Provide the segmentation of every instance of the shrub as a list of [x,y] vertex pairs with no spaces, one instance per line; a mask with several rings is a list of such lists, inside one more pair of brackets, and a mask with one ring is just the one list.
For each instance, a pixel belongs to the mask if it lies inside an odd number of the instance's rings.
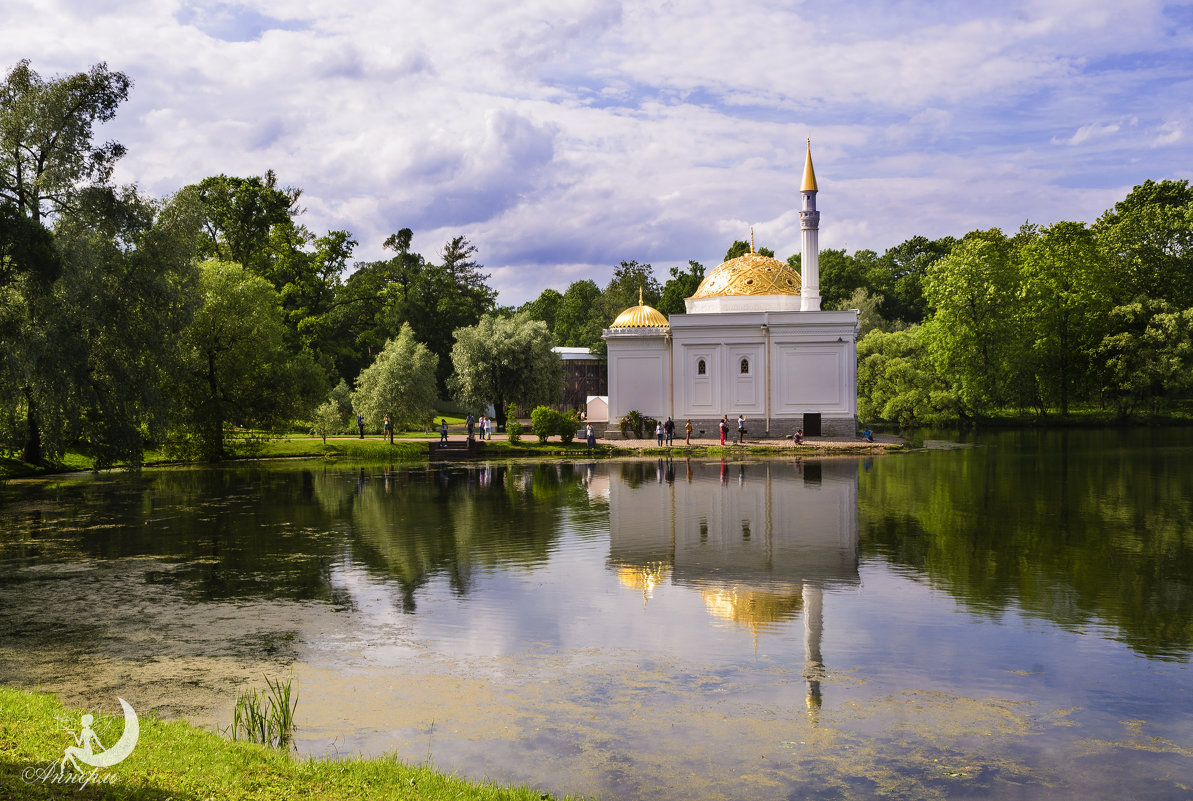
[[510,403],[507,408],[506,432],[510,443],[519,443],[523,428],[521,423],[517,419],[517,407],[515,403]]
[[324,445],[328,436],[336,433],[344,426],[341,417],[341,409],[336,400],[330,399],[314,410],[314,421],[310,430],[312,435],[321,437]]
[[643,416],[636,410],[631,410],[620,420],[620,428],[622,435],[628,438],[631,432],[634,434],[634,438],[639,439],[643,438]]
[[560,433],[562,426],[560,413],[546,406],[540,405],[531,411],[531,429],[541,443],[545,443],[552,434]]
[[559,415],[559,433],[561,438],[561,442],[565,444],[571,443],[574,439],[577,431],[580,427],[580,420],[576,410],[570,410]]

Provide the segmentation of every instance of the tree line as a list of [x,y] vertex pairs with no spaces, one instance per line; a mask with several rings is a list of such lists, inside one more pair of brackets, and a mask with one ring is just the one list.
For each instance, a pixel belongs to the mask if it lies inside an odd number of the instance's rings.
[[[129,77],[100,64],[77,74],[45,79],[22,60],[0,86],[0,444],[34,464],[57,458],[70,447],[88,451],[98,467],[139,464],[147,445],[218,459],[229,427],[275,427],[301,418],[325,430],[360,413],[375,429],[387,415],[395,427],[422,425],[441,398],[494,406],[500,424],[513,401],[525,408],[558,400],[561,368],[552,345],[587,346],[603,354],[602,330],[641,298],[667,315],[680,313],[706,274],[699,261],[671,268],[661,284],[650,264],[622,261],[604,288],[586,278],[515,308],[501,307],[467,236],[452,236],[432,259],[415,251],[412,230],[400,229],[382,243],[390,258],[354,262],[355,241],[349,231],[312,232],[302,224],[301,189],[280,184],[273,171],[250,177],[214,175],[160,199],[110,181],[124,147],[97,141],[95,128],[113,117],[133,86]],[[914,237],[886,252],[825,250],[819,254],[824,307],[860,308],[859,405],[862,418],[912,424],[964,421],[1007,408],[1067,412],[1074,402],[1108,404],[1125,416],[1187,397],[1193,357],[1193,192],[1186,181],[1148,181],[1090,226],[1072,222],[1024,227],[1010,237],[997,230],[971,232],[960,239]],[[725,253],[726,260],[749,251],[750,244],[737,240]]]
[[82,73],[45,79],[22,60],[8,72],[0,91],[0,445],[31,463],[46,463],[73,449],[87,451],[99,467],[140,464],[146,446],[163,446],[183,456],[222,456],[229,427],[272,427],[314,417],[331,403],[343,420],[357,412],[378,428],[386,415],[398,426],[424,423],[439,399],[454,395],[469,403],[495,403],[502,418],[506,401],[550,401],[562,383],[546,326],[512,310],[498,310],[475,246],[463,235],[451,238],[433,260],[414,251],[411,229],[398,230],[383,243],[392,258],[349,265],[357,243],[348,231],[313,232],[301,223],[301,189],[281,185],[273,171],[257,177],[212,176],[164,198],[150,198],[135,187],[112,186],[112,171],[126,149],[114,142],[97,143],[95,127],[113,117],[133,85],[128,76],[100,64]]
[[998,229],[974,231],[955,241],[909,240],[909,269],[895,280],[917,288],[904,298],[921,297],[922,316],[900,314],[880,285],[868,281],[871,254],[855,254],[848,269],[835,272],[836,296],[851,293],[845,304],[862,309],[863,335],[858,346],[858,392],[860,417],[905,425],[966,423],[1008,411],[1021,415],[1070,415],[1076,406],[1111,412],[1120,419],[1180,408],[1193,388],[1193,191],[1185,179],[1140,184],[1091,225],[1066,220],[1043,226],[1027,223],[1011,236]]

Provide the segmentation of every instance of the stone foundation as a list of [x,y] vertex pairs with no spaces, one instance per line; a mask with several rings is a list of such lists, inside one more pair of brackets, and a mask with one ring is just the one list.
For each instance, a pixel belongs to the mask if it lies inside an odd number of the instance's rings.
[[[762,418],[747,419],[747,440],[789,439],[803,424],[802,418],[771,418],[769,435],[765,429],[766,420]],[[852,439],[859,437],[860,429],[854,417],[836,418],[823,417],[821,423],[821,438]],[[693,438],[710,439],[719,439],[718,418],[708,419],[692,418]],[[605,429],[594,425],[599,437],[606,440],[624,439],[618,423],[609,423]],[[675,440],[682,443],[687,418],[676,420]],[[737,436],[737,418],[732,416],[726,440],[735,440]],[[643,431],[643,439],[654,439],[654,431]]]

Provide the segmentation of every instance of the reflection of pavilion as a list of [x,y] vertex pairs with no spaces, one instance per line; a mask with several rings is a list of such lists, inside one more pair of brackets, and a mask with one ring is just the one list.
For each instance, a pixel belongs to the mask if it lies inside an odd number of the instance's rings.
[[756,635],[804,613],[808,708],[820,705],[822,614],[822,594],[825,587],[858,584],[857,464],[853,460],[800,462],[770,462],[728,465],[715,462],[680,462],[657,469],[645,469],[643,463],[623,463],[610,484],[610,560],[624,583],[639,588],[647,599],[654,586],[665,581],[699,590],[711,615],[748,627]]

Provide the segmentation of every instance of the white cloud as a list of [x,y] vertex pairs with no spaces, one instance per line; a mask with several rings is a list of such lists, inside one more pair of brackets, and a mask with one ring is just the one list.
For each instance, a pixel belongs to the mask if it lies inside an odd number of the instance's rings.
[[1078,145],[1083,144],[1091,140],[1112,135],[1120,131],[1120,124],[1114,123],[1100,125],[1096,123],[1091,123],[1077,129],[1071,137],[1063,138],[1053,137],[1050,141],[1054,144]]
[[761,242],[784,255],[798,247],[797,190],[805,137],[812,136],[824,214],[821,241],[827,246],[883,250],[913,235],[961,234],[972,228],[1095,217],[1128,186],[1189,170],[1187,70],[1181,67],[1192,37],[1153,0],[1124,5],[1102,0],[1048,0],[1008,5],[756,2],[738,8],[711,1],[560,0],[513,3],[467,0],[443,7],[418,4],[330,5],[312,0],[259,0],[214,6],[188,2],[11,2],[0,8],[0,65],[27,57],[44,76],[76,71],[103,59],[137,81],[129,102],[100,133],[130,148],[117,176],[161,196],[211,174],[258,174],[274,168],[282,182],[303,188],[309,228],[352,230],[362,259],[379,258],[383,239],[399,227],[414,227],[417,248],[430,258],[450,236],[464,233],[479,247],[505,303],[518,303],[545,287],[588,274],[602,284],[621,258],[653,262],[659,273],[692,257],[710,266],[754,224]]
[[1177,121],[1168,121],[1159,126],[1156,134],[1151,143],[1151,147],[1163,147],[1175,144],[1183,139],[1183,126],[1181,122]]

